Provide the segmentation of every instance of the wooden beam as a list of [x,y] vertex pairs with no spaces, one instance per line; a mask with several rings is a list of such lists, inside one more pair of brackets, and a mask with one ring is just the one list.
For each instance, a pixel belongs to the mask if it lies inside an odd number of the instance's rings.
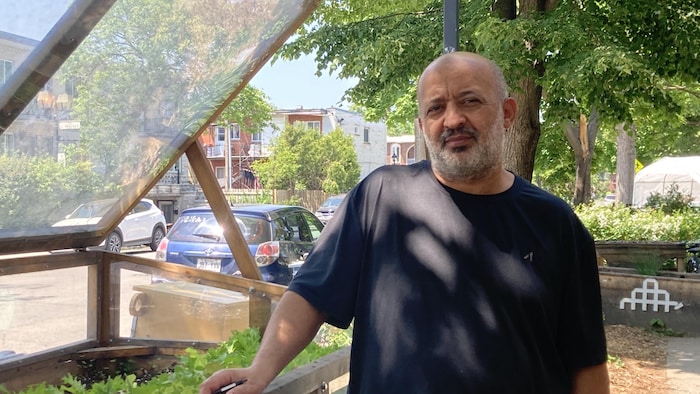
[[[237,224],[229,203],[220,187],[202,146],[198,139],[186,149],[187,156],[196,177],[199,182],[217,221],[222,226],[224,237],[234,257],[243,277],[262,281],[262,275],[254,261],[244,237]],[[249,323],[251,327],[259,327],[263,333],[271,315],[271,300],[267,298],[260,298],[251,293],[249,313]]]
[[330,393],[334,381],[339,378],[345,383],[346,376],[349,372],[350,347],[349,346],[304,365],[294,369],[278,377],[265,389],[264,394],[275,394],[296,393],[300,394],[319,393]]
[[173,280],[180,280],[239,292],[243,294],[250,294],[254,293],[258,297],[268,298],[274,300],[279,300],[286,290],[286,286],[281,285],[274,283],[221,274],[216,272],[200,270],[188,266],[145,258],[134,255],[119,255],[119,261],[112,264],[120,269],[124,269],[154,275],[164,275]]
[[257,266],[254,261],[247,244],[237,224],[229,203],[220,187],[218,182],[209,162],[206,158],[205,154],[200,142],[197,139],[186,151],[187,156],[196,177],[201,186],[204,193],[218,223],[223,229],[223,234],[233,254],[239,269],[244,277],[251,279],[263,280],[261,274]]
[[107,347],[101,347],[88,349],[77,352],[70,358],[73,360],[93,360],[109,358],[126,358],[142,356],[151,356],[157,354],[157,346],[109,346]]

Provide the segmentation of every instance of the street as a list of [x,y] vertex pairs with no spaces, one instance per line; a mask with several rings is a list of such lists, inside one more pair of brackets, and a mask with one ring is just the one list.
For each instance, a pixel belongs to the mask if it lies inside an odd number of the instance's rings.
[[[11,351],[24,354],[37,352],[87,339],[87,267],[71,268],[16,275],[0,276],[0,351]],[[120,335],[128,337],[131,329],[131,316],[129,312],[129,302],[133,293],[133,285],[150,283],[150,275],[132,271],[122,270],[120,297]],[[135,254],[140,257],[153,258],[155,253],[146,248],[125,248],[124,253]]]

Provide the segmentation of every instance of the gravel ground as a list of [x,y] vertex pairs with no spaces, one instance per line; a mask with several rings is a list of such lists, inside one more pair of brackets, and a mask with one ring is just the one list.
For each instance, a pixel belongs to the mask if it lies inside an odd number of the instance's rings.
[[611,393],[646,393],[650,394],[663,393],[669,393],[669,386],[666,374],[666,341],[664,337],[644,329],[620,325],[606,325],[606,334],[608,347],[609,361],[608,366],[611,384]]

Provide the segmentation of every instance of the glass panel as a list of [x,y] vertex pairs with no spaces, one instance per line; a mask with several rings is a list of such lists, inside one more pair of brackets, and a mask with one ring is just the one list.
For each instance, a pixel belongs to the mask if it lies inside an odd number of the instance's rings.
[[[214,112],[241,84],[264,57],[270,56],[269,48],[286,37],[289,26],[305,14],[314,2],[279,0],[119,0],[4,133],[13,136],[11,150],[5,140],[0,158],[0,239],[51,235],[57,238],[68,232],[94,238],[116,222],[128,206],[156,182],[158,178],[177,162],[180,155],[196,138],[200,129],[211,123]],[[38,45],[48,29],[72,2],[52,0],[12,0],[9,14],[4,6],[0,19],[0,29],[13,28],[11,33],[0,31],[0,58],[20,62]],[[98,222],[74,228],[52,226],[81,204],[110,198],[119,198]]]
[[[238,292],[182,281],[165,281],[158,283],[150,283],[150,275],[122,269],[120,321],[120,336],[147,339],[157,339],[195,341],[223,341],[229,338],[233,330],[240,331],[249,328],[249,297]],[[163,281],[163,276],[159,274],[156,279]]]
[[29,273],[0,276],[0,351],[11,351],[17,354],[28,354],[65,345],[88,338],[88,266]]
[[[37,41],[42,40],[58,20],[74,2],[73,0],[46,0],[42,1],[32,0],[3,0],[0,15],[0,25],[4,31],[0,31],[0,41],[4,38],[19,43],[32,40]],[[16,60],[24,61],[23,56]]]
[[120,269],[120,285],[119,331],[119,335],[123,337],[128,337],[132,336],[132,331],[133,317],[130,313],[130,303],[132,302],[132,298],[137,292],[136,288],[140,286],[151,284],[151,276],[152,275],[136,271],[125,269]]

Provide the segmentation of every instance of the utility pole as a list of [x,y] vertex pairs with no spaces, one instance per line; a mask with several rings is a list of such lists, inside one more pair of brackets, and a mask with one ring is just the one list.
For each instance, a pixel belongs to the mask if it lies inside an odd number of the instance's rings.
[[231,149],[231,125],[227,124],[225,128],[225,150],[224,154],[225,160],[225,174],[226,178],[225,187],[225,191],[228,192],[230,191],[232,186],[231,183],[232,172],[231,165],[232,158]]
[[[458,44],[459,6],[459,0],[443,0],[443,53],[447,53],[454,52],[459,50]],[[424,160],[428,158],[428,154],[423,135],[420,130],[417,119],[414,122],[415,148],[416,146],[415,157],[416,161]]]
[[459,11],[459,0],[444,0],[443,5],[443,44],[443,53],[447,53],[457,51],[459,50],[458,45],[458,33]]

